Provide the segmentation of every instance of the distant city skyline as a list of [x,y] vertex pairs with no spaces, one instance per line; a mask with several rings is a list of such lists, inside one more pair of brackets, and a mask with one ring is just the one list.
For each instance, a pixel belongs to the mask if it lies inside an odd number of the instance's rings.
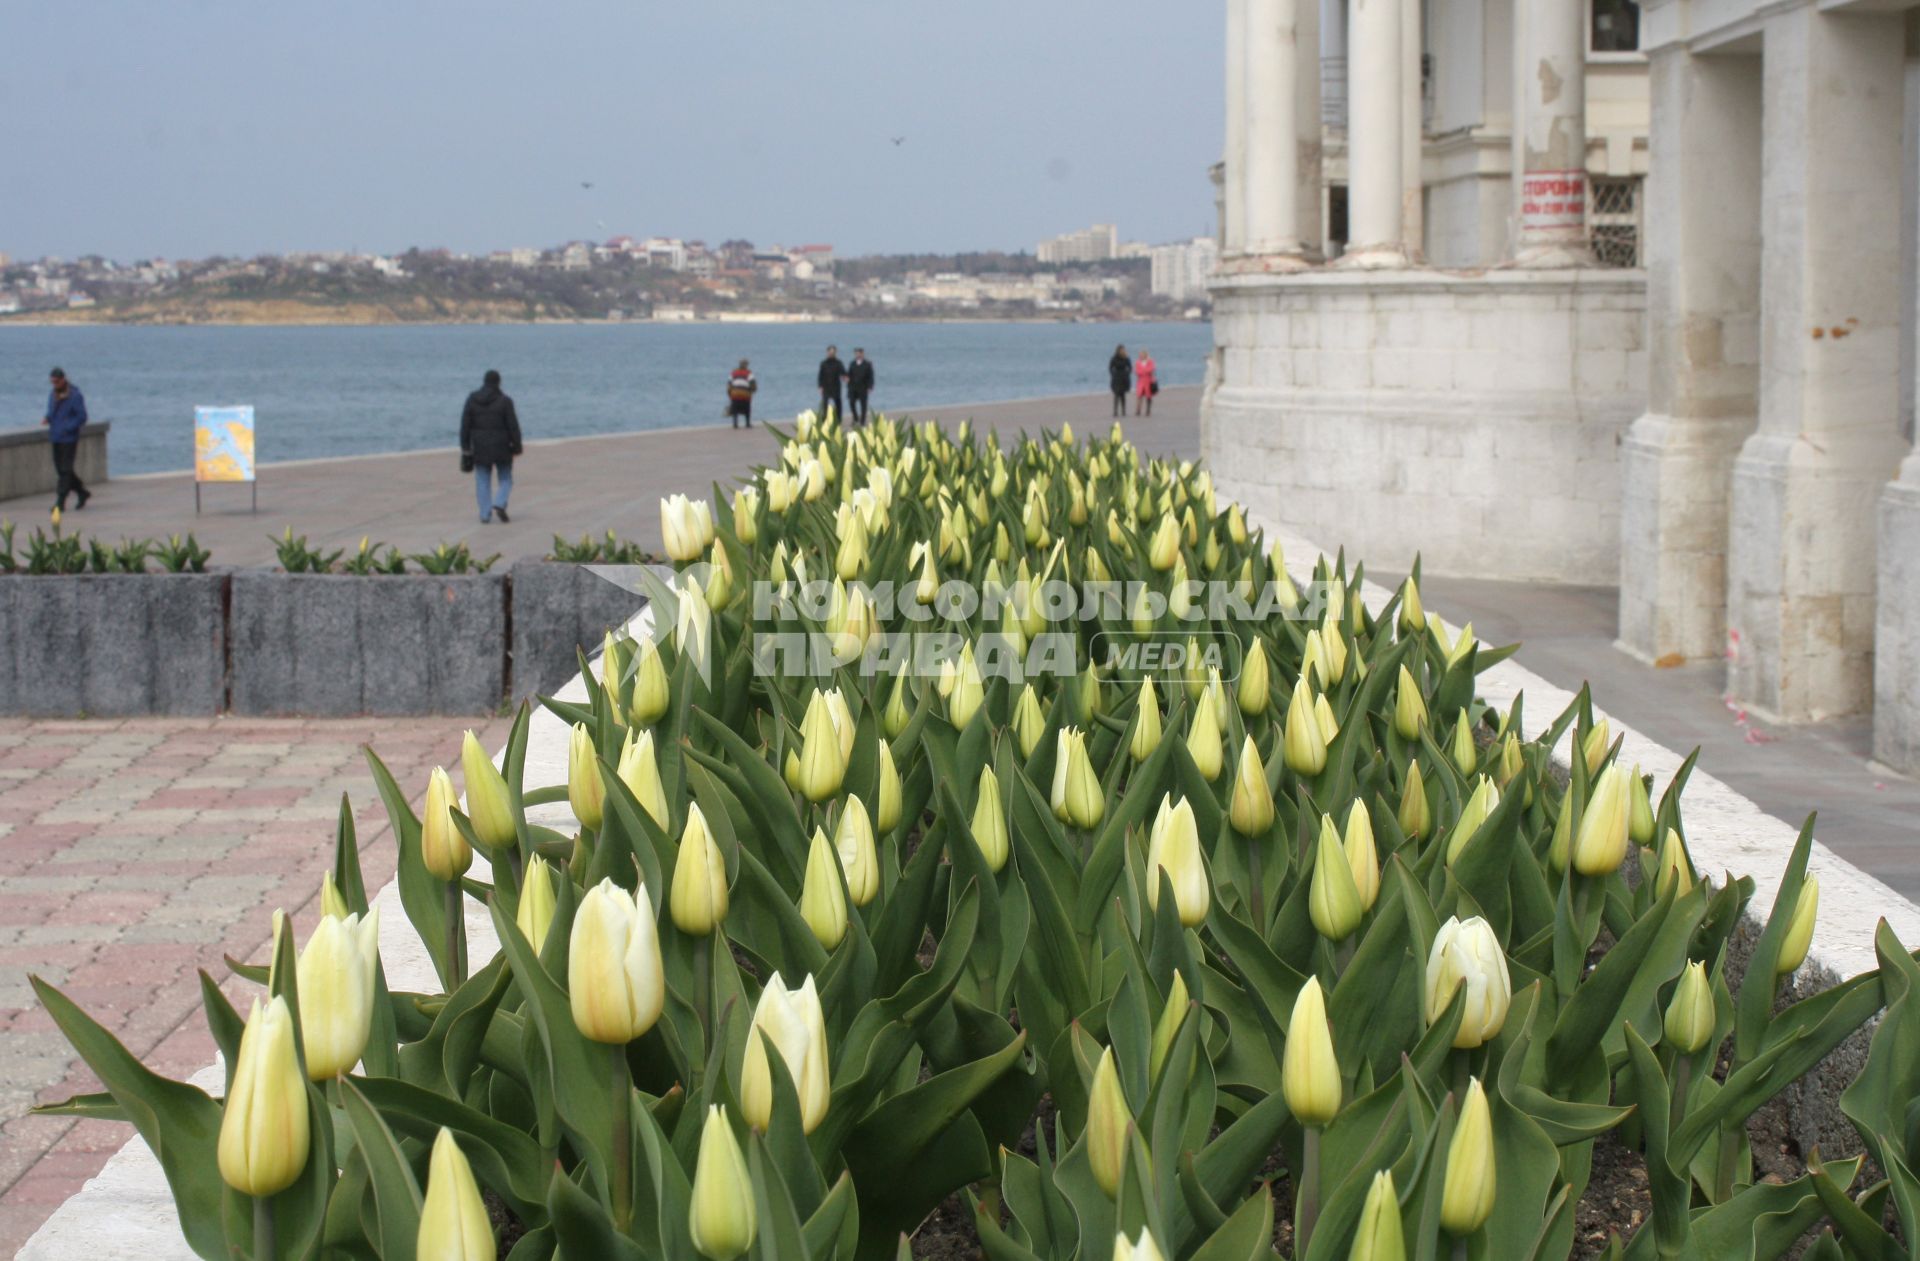
[[828,11],[762,7],[738,0],[646,10],[614,0],[559,0],[536,11],[497,0],[391,6],[348,0],[321,10],[255,6],[238,0],[160,6],[108,0],[84,6],[12,6],[0,23],[8,45],[24,52],[0,82],[0,146],[10,166],[0,185],[0,249],[18,258],[96,254],[116,259],[440,248],[472,253],[632,234],[834,244],[841,254],[1023,250],[1089,222],[1118,223],[1129,240],[1176,241],[1209,229],[1214,211],[1205,172],[1220,150],[1220,14],[1164,0],[1057,0],[1046,7],[977,0],[959,23],[923,4],[841,0]]

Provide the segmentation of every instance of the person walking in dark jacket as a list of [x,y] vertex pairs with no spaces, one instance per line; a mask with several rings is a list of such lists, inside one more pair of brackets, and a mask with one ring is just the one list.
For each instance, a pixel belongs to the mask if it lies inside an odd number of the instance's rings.
[[1130,390],[1133,371],[1132,362],[1124,344],[1118,346],[1109,362],[1110,387],[1113,398],[1112,416],[1123,417],[1127,414],[1127,396]]
[[850,412],[850,424],[854,427],[864,427],[868,419],[868,398],[875,385],[875,374],[873,362],[868,360],[863,349],[856,348],[852,363],[848,366],[847,393]]
[[92,496],[75,470],[77,448],[82,429],[88,421],[87,407],[81,391],[70,383],[61,367],[53,367],[49,375],[51,389],[46,412],[42,423],[48,426],[52,457],[57,476],[55,512],[64,512],[69,494],[75,494],[75,510],[83,509]]
[[842,399],[842,386],[847,374],[846,365],[838,358],[837,347],[830,345],[818,370],[817,381],[821,396],[821,420],[826,420],[832,413],[844,416],[845,408]]
[[[460,442],[463,464],[473,468],[480,523],[488,523],[496,514],[502,523],[509,523],[508,502],[512,484],[512,462],[523,450],[521,431],[513,399],[502,391],[499,371],[487,370],[481,388],[468,396],[461,417]],[[492,485],[497,473],[497,491]]]

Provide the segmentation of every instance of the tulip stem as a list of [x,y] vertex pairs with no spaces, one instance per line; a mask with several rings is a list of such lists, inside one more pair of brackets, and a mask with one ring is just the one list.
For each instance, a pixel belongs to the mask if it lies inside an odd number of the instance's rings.
[[464,911],[464,898],[458,877],[445,883],[444,921],[445,946],[450,989],[458,988],[465,980]]
[[630,1226],[633,1213],[631,1108],[631,1088],[624,1044],[609,1044],[612,1145],[611,1199],[616,1228],[624,1234]]
[[525,861],[517,843],[507,849],[507,856],[514,883],[516,890],[524,888],[525,878]]
[[1253,919],[1253,926],[1264,941],[1267,929],[1264,911],[1264,899],[1261,850],[1262,842],[1257,839],[1250,839],[1248,847],[1248,865],[1250,885],[1250,907]]
[[1732,1196],[1738,1161],[1738,1131],[1723,1125],[1719,1133],[1719,1149],[1715,1183],[1714,1203],[1721,1204],[1728,1202]]
[[1684,1120],[1689,1092],[1694,1056],[1687,1054],[1680,1054],[1674,1067],[1672,1102],[1670,1106],[1669,1133],[1677,1131]]
[[713,1042],[711,1023],[711,981],[712,953],[715,948],[715,938],[723,931],[717,922],[711,933],[695,939],[693,946],[693,985],[695,1011],[708,1048]]
[[253,1196],[254,1261],[273,1261],[277,1256],[276,1227],[271,1197]]
[[1320,1129],[1316,1126],[1305,1127],[1303,1136],[1302,1165],[1295,1228],[1295,1255],[1303,1257],[1307,1255],[1319,1212],[1320,1168]]

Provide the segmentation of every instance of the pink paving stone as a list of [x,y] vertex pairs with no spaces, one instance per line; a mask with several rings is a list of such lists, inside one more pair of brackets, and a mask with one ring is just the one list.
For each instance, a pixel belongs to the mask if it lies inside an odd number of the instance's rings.
[[152,809],[180,809],[201,810],[223,808],[227,805],[233,790],[216,788],[197,788],[187,789],[169,788],[158,791],[143,801],[136,807],[136,811]]

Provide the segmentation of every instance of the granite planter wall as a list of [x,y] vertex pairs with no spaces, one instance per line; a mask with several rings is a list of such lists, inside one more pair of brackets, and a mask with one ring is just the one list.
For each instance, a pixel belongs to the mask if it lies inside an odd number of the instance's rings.
[[626,625],[647,603],[647,597],[621,578],[632,576],[639,566],[597,566],[524,559],[511,567],[512,699],[516,701],[555,692],[579,672],[578,653],[583,647],[590,654],[598,650],[606,631]]
[[504,575],[358,577],[339,575],[292,575],[275,572],[239,572],[231,581],[231,634],[230,709],[237,714],[327,716],[485,713],[499,709],[505,696],[507,676],[507,581]]
[[0,713],[45,716],[212,715],[223,708],[226,685],[225,575],[221,574],[9,576],[0,579]]
[[[53,493],[58,482],[48,448],[47,429],[36,425],[32,428],[0,432],[0,500]],[[76,451],[76,471],[84,484],[108,481],[108,436],[111,422],[90,422],[83,427]]]

